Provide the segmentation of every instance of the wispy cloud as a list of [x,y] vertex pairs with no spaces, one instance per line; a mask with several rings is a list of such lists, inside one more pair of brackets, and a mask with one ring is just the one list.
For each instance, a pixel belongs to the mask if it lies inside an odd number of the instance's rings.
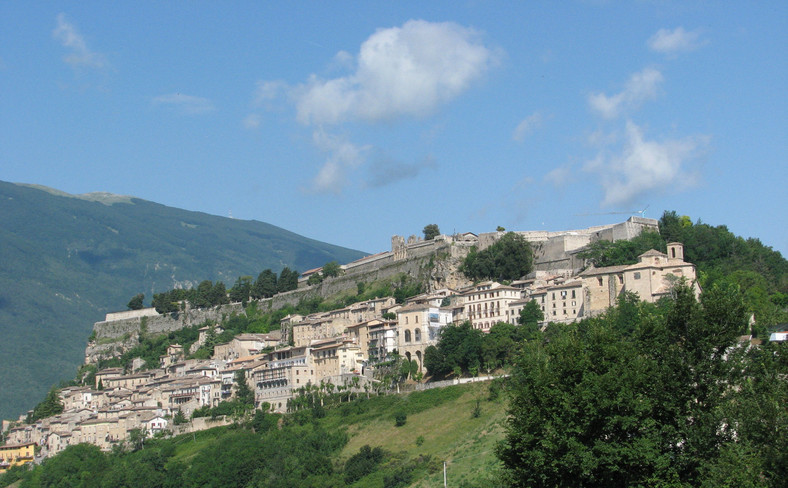
[[215,110],[213,103],[207,98],[177,93],[157,96],[152,99],[154,105],[161,106],[170,107],[186,114],[192,115],[206,113]]
[[104,56],[91,50],[88,46],[82,35],[78,32],[75,26],[67,20],[65,14],[61,13],[57,15],[57,25],[52,33],[53,38],[70,52],[63,57],[65,62],[75,68],[81,67],[98,68],[103,68],[107,66],[107,62]]
[[679,53],[692,51],[704,45],[706,41],[701,40],[700,36],[701,34],[699,30],[691,31],[686,31],[682,26],[672,30],[662,28],[648,40],[647,44],[650,49],[656,52],[670,56],[674,56]]
[[593,110],[606,119],[614,119],[626,111],[638,108],[644,101],[656,99],[660,85],[664,79],[662,73],[654,68],[649,67],[632,75],[621,92],[608,96],[603,93],[597,93],[589,95],[588,100],[589,104]]
[[[496,59],[495,52],[482,44],[476,32],[451,22],[433,23],[421,20],[410,20],[402,26],[378,30],[363,43],[357,56],[355,71],[347,76],[330,79],[322,79],[314,75],[305,83],[295,88],[293,94],[296,104],[298,120],[304,124],[335,124],[351,119],[377,121],[405,115],[422,116],[431,113],[439,106],[455,98],[466,90],[489,69]],[[349,65],[351,60],[347,53],[341,53],[337,56]]]
[[250,114],[243,119],[243,126],[247,129],[255,129],[259,127],[261,122],[259,114]]
[[519,123],[513,131],[512,138],[515,141],[520,142],[524,141],[527,135],[537,128],[541,126],[542,120],[542,115],[538,112],[534,112]]
[[359,167],[366,159],[366,153],[370,150],[370,146],[358,146],[340,136],[329,134],[322,129],[318,129],[313,132],[313,142],[318,149],[327,155],[327,159],[312,182],[310,190],[317,193],[325,193],[340,194],[347,185],[348,181],[346,171]]
[[689,166],[706,148],[709,138],[703,136],[661,141],[647,140],[641,128],[631,121],[626,121],[626,139],[618,151],[611,153],[601,151],[596,158],[586,163],[585,170],[599,175],[605,195],[602,206],[615,206],[633,203],[639,197],[648,192],[685,188],[695,182],[695,177]]
[[437,168],[437,163],[433,157],[429,156],[423,160],[415,163],[407,163],[386,158],[379,158],[370,163],[369,168],[369,177],[367,181],[367,186],[375,188],[389,185],[403,180],[414,179],[425,170]]

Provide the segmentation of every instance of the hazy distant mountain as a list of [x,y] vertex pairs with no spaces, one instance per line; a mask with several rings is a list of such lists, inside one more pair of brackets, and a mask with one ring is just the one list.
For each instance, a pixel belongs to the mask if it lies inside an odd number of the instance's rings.
[[0,182],[0,373],[0,417],[8,418],[33,407],[51,386],[64,378],[71,378],[82,361],[85,344],[93,323],[103,319],[105,312],[123,310],[131,297],[140,292],[145,293],[145,305],[149,304],[153,293],[170,289],[178,284],[186,288],[205,279],[224,282],[228,290],[239,276],[256,274],[268,267],[277,272],[285,266],[302,271],[319,266],[333,260],[343,263],[363,257],[364,253],[316,241],[262,222],[237,220],[173,208],[135,198],[102,193],[71,195],[44,187]]

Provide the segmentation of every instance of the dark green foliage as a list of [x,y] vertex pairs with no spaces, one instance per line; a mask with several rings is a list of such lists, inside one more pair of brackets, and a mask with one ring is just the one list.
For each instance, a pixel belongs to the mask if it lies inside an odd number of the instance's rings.
[[144,308],[143,302],[145,297],[143,293],[139,293],[132,298],[127,305],[129,310],[139,310]]
[[474,280],[490,279],[497,281],[507,281],[516,280],[530,273],[533,268],[533,252],[529,242],[523,237],[513,232],[505,234],[491,246],[481,251],[471,250],[461,266],[461,270],[465,275]]
[[394,417],[395,421],[395,425],[396,427],[400,427],[405,425],[407,421],[407,414],[404,412],[400,411],[396,413],[395,413]]
[[614,242],[605,240],[602,240],[591,243],[585,251],[578,253],[578,257],[585,259],[596,267],[602,267],[629,264],[635,264],[638,260],[638,256],[651,249],[654,249],[661,252],[666,252],[666,244],[660,233],[645,231],[631,240],[619,240]]
[[277,292],[280,293],[297,289],[297,282],[299,275],[298,271],[292,270],[288,267],[284,267],[281,272],[279,277],[277,281]]
[[238,278],[236,282],[228,293],[230,302],[237,303],[239,302],[245,305],[250,298],[253,284],[251,276],[244,276]]
[[432,240],[440,234],[439,228],[437,224],[427,224],[423,230],[424,240]]
[[345,463],[344,476],[344,480],[346,484],[351,484],[378,469],[378,465],[384,460],[384,451],[379,447],[372,448],[368,445],[360,447],[359,452],[350,457]]
[[174,425],[181,425],[189,422],[188,421],[188,420],[181,410],[180,408],[179,408],[173,417],[173,421]]
[[246,378],[245,370],[239,370],[234,373],[235,392],[236,398],[240,403],[249,407],[254,407],[254,391],[249,387]]
[[85,338],[90,334],[93,323],[102,319],[106,313],[125,309],[130,297],[141,292],[150,297],[179,283],[246,275],[269,267],[279,272],[283,265],[299,269],[309,269],[331,260],[343,263],[362,257],[364,253],[318,242],[261,222],[236,220],[177,209],[134,198],[112,203],[65,196],[27,186],[0,182],[0,201],[4,202],[0,216],[0,321],[3,325],[3,337],[0,341],[0,372],[17,380],[12,388],[0,387],[0,418],[12,418],[29,409],[44,397],[50,385],[71,376],[84,358]]
[[307,284],[311,286],[316,285],[322,283],[323,279],[323,276],[319,273],[313,273],[315,274],[311,274],[307,280]]
[[732,486],[727,478],[736,479],[736,486],[776,486],[783,481],[786,467],[784,452],[788,413],[783,407],[760,409],[754,405],[784,405],[787,400],[785,382],[776,381],[776,375],[788,373],[788,365],[772,345],[751,349],[733,348],[747,317],[737,288],[719,286],[707,291],[698,303],[687,285],[676,286],[674,300],[665,310],[625,298],[618,304],[625,310],[614,310],[602,317],[555,329],[549,340],[528,341],[518,359],[511,380],[511,400],[507,436],[498,453],[505,466],[505,479],[510,486]]
[[277,283],[278,279],[276,274],[270,269],[266,269],[259,274],[252,288],[251,293],[252,298],[258,299],[271,297],[277,293]]
[[335,261],[330,261],[323,266],[322,271],[322,275],[325,277],[336,277],[340,275],[341,269],[339,264]]
[[48,393],[43,401],[38,404],[33,410],[32,414],[27,416],[26,423],[32,423],[40,419],[56,415],[64,411],[64,407],[59,397],[58,390],[53,387]]
[[45,488],[85,488],[100,487],[102,478],[109,468],[109,461],[104,453],[96,446],[88,444],[80,444],[67,447],[64,451],[42,465],[39,472],[31,479],[32,483],[24,482],[22,486],[31,486]]
[[535,300],[530,300],[520,312],[519,321],[520,325],[523,325],[531,327],[536,327],[540,322],[544,321],[544,314],[539,305]]

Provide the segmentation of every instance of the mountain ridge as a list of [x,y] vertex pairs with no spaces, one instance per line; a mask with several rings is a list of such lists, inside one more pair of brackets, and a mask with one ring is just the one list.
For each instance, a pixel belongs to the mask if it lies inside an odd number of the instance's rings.
[[173,288],[194,286],[202,280],[223,281],[229,288],[239,276],[256,274],[268,268],[277,272],[286,266],[303,271],[332,261],[347,262],[363,257],[366,253],[321,242],[264,222],[234,219],[171,207],[134,197],[103,192],[74,195],[39,185],[0,182],[0,329],[4,338],[0,343],[0,369],[7,375],[0,390],[0,417],[18,415],[42,396],[51,385],[70,377],[81,362],[84,343],[92,324],[109,311],[123,309],[132,296],[142,291],[150,301],[153,293]]

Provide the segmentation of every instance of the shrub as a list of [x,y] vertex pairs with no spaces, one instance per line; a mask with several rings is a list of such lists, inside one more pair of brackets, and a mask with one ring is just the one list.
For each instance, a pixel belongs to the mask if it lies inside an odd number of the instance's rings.
[[399,412],[395,413],[395,425],[396,427],[400,427],[405,425],[407,420],[407,416],[405,412]]

